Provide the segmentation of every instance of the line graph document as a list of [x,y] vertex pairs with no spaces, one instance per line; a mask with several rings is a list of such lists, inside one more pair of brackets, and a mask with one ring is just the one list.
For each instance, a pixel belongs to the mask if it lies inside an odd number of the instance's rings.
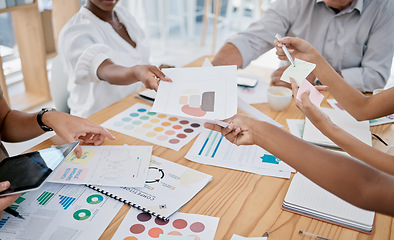
[[200,134],[191,148],[185,157],[190,160],[199,163],[222,167],[249,172],[264,175],[285,178],[289,178],[294,169],[265,150],[255,145],[243,146],[237,146],[227,140],[218,132],[217,132],[206,129],[200,133]]
[[148,174],[148,170],[152,153],[152,146],[132,146],[125,145],[121,146],[82,146],[83,153],[81,158],[77,158],[75,153],[69,156],[55,171],[51,176],[49,180],[50,182],[74,184],[94,184],[106,186],[139,187],[144,186],[145,180]]

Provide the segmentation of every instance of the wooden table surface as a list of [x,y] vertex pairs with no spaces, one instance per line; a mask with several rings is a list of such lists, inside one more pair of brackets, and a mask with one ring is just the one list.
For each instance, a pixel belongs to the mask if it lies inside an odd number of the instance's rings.
[[[180,150],[176,151],[149,143],[111,130],[111,132],[117,139],[113,141],[106,140],[104,145],[119,145],[123,144],[136,145],[153,145],[153,155],[178,163],[213,176],[213,180],[189,202],[179,212],[208,215],[220,218],[219,225],[214,240],[228,240],[235,234],[247,237],[257,237],[268,231],[270,240],[277,239],[311,239],[298,234],[299,229],[334,239],[352,240],[359,239],[394,239],[394,222],[392,217],[376,213],[372,234],[367,234],[292,213],[282,210],[281,206],[291,180],[265,176],[192,162],[183,158],[194,142],[194,139]],[[252,105],[284,126],[284,130],[288,130],[286,119],[303,119],[304,115],[298,110],[293,99],[288,108],[280,112],[272,111],[266,103]],[[91,116],[89,120],[100,124],[138,102],[146,104],[148,103],[132,95]],[[372,132],[378,134],[388,143],[389,147],[384,146],[381,142],[373,139],[373,146],[385,152],[394,150],[394,129],[393,124],[386,124],[370,128]],[[130,207],[125,204],[99,239],[111,239]],[[253,72],[266,81],[270,80],[271,69],[267,69],[252,65],[246,69],[239,71]],[[40,149],[63,143],[65,143],[56,136],[36,146],[32,150]],[[204,58],[200,58],[185,66],[201,66]],[[329,107],[328,103],[324,100],[321,106]],[[325,99],[331,98],[327,92]]]

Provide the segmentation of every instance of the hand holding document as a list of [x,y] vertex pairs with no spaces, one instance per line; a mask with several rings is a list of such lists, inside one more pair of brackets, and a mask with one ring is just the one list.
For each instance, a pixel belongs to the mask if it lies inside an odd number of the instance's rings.
[[316,66],[315,64],[301,60],[296,58],[294,62],[295,66],[290,65],[283,73],[280,79],[283,81],[290,83],[290,77],[292,77],[296,82],[298,86],[300,86],[302,82],[313,70]]
[[216,66],[214,67],[175,68],[169,69],[164,69],[163,72],[174,81],[170,82],[161,82],[157,91],[156,98],[151,111],[156,112],[163,113],[190,118],[196,118],[213,123],[218,124],[217,119],[225,119],[237,114],[237,83],[236,66]]
[[324,95],[319,92],[308,80],[304,79],[301,84],[301,85],[298,90],[296,98],[297,99],[302,102],[301,97],[302,94],[307,91],[310,91],[310,93],[309,97],[312,103],[318,107],[319,107],[321,103],[324,98]]

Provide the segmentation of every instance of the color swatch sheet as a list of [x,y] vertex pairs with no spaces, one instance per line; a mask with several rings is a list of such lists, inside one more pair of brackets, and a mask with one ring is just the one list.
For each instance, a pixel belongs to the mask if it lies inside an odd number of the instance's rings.
[[41,239],[72,240],[98,239],[123,205],[122,203],[103,195],[83,186],[49,183],[45,183],[40,189],[25,193],[15,201],[11,207],[19,212],[25,219],[20,219],[12,216],[7,213],[3,213],[0,223],[0,239],[22,239],[26,240],[30,239],[35,240]]
[[75,153],[71,154],[61,164],[49,178],[50,182],[77,184],[95,184],[107,186],[139,187],[143,187],[148,173],[148,170],[152,153],[152,146],[132,146],[124,145],[122,146],[84,146],[82,149],[83,152],[81,158],[77,158]]
[[149,142],[178,151],[198,134],[199,134],[203,127],[201,121],[171,116],[166,114],[159,114],[155,112],[150,112],[151,107],[147,105],[139,103],[136,104],[103,123],[102,126],[109,129]]
[[172,68],[163,69],[163,72],[172,79],[172,82],[160,82],[160,83],[152,109],[154,111],[178,116],[204,119],[205,121],[218,119],[219,120],[229,118],[237,113],[237,83],[236,66],[217,66],[215,67]]
[[294,169],[265,150],[255,145],[245,146],[238,146],[230,142],[219,133],[211,130],[205,129],[198,137],[193,145],[185,157],[190,160],[199,163],[222,167],[249,172],[264,175],[285,178],[289,178]]
[[126,203],[134,204],[134,207],[151,212],[157,216],[159,215],[164,218],[167,218],[173,214],[194,197],[199,192],[212,180],[212,176],[164,159],[154,156],[152,156],[147,180],[145,186],[141,188],[100,187],[96,187],[102,191],[122,199]]
[[192,240],[213,240],[219,223],[219,218],[204,215],[181,213],[179,212],[175,214],[167,221],[155,218],[148,214],[140,212],[134,209],[130,209],[130,210],[120,225],[112,239],[117,240],[140,240],[159,239],[160,235],[167,235],[193,237]]

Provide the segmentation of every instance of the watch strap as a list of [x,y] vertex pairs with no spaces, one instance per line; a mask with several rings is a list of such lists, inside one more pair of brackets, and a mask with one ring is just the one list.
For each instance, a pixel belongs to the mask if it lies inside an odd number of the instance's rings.
[[52,108],[43,108],[38,112],[37,117],[37,122],[43,131],[44,130],[45,132],[52,131],[53,131],[53,129],[47,126],[42,122],[42,118],[45,113],[49,111],[56,111],[56,109]]

